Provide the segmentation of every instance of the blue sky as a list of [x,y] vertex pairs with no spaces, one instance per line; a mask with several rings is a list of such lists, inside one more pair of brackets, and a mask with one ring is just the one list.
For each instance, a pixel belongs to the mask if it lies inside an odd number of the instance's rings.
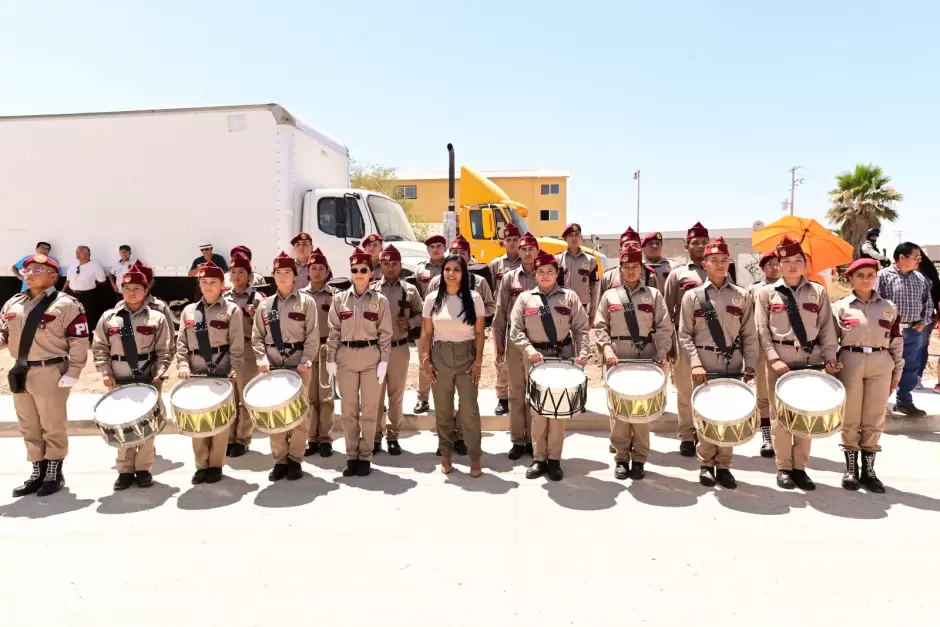
[[642,231],[681,229],[698,219],[714,227],[748,226],[755,220],[771,221],[780,216],[780,202],[789,196],[789,167],[801,164],[805,181],[796,191],[797,214],[822,217],[834,176],[861,161],[881,164],[906,196],[899,222],[884,227],[883,243],[897,242],[896,230],[921,243],[940,243],[940,183],[937,148],[940,143],[940,3],[844,1],[580,2],[481,0],[472,3],[415,1],[257,2],[0,2],[0,115],[277,102],[345,141],[356,159],[411,170],[445,170],[447,141],[455,143],[458,161],[477,169],[570,168],[569,214],[591,232],[618,232],[635,221],[634,169],[642,169]]

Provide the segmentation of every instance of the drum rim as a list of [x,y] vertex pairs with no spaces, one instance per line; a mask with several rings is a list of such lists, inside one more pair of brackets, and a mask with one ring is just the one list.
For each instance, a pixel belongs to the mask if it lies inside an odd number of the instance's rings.
[[[705,421],[717,424],[731,425],[746,422],[751,419],[753,415],[757,410],[757,398],[755,390],[743,382],[737,379],[727,378],[722,379],[714,379],[698,386],[694,389],[690,397],[690,402],[693,413],[693,418],[698,418]],[[711,418],[704,415],[695,408],[695,399],[698,394],[708,386],[713,384],[718,385],[731,385],[748,391],[752,396],[754,400],[754,407],[749,410],[747,414],[734,420],[720,420]]]
[[173,423],[177,429],[177,433],[193,439],[207,438],[212,437],[231,427],[238,414],[238,408],[232,396],[228,396],[228,401],[216,408],[195,412],[181,411],[182,414],[188,417],[203,413],[210,413],[219,411],[228,405],[232,406],[231,412],[228,421],[208,432],[200,432],[198,433],[181,429],[180,427],[175,408],[171,405],[174,411],[173,416]]
[[[642,400],[646,400],[661,395],[666,388],[668,383],[668,378],[664,370],[655,364],[647,363],[621,363],[614,367],[607,369],[604,375],[604,382],[605,388],[608,393],[613,393],[624,399],[633,401]],[[657,370],[663,375],[663,381],[660,387],[652,393],[645,395],[630,394],[617,391],[612,389],[609,384],[608,378],[610,374],[623,367],[632,367],[637,368],[647,369],[651,368]]]
[[[811,370],[797,370],[788,372],[780,376],[774,386],[774,398],[776,403],[782,404],[788,409],[798,414],[813,417],[823,416],[834,413],[844,414],[847,397],[844,385],[837,377],[823,371]],[[791,404],[779,396],[779,386],[782,381],[800,376],[819,376],[822,375],[837,383],[837,388],[841,390],[842,394],[842,401],[836,406],[827,410],[805,410]]]
[[[532,381],[532,372],[540,367],[554,365],[564,365],[574,367],[585,377],[585,382],[588,379],[586,369],[572,360],[551,360],[538,362],[530,366],[527,375],[527,381]],[[575,384],[577,385],[567,387],[566,389],[570,389],[573,387],[578,387],[582,385],[582,383]]]
[[[241,395],[243,403],[247,409],[260,412],[269,412],[278,410],[294,402],[298,396],[300,396],[304,389],[302,376],[291,370],[279,370],[260,373],[251,379],[245,386]],[[259,380],[276,375],[281,376],[285,374],[298,378],[301,384],[296,392],[288,401],[277,406],[259,406],[251,404],[247,400],[247,393]]]
[[[214,411],[221,408],[226,405],[231,401],[234,394],[234,386],[228,378],[217,377],[211,378],[200,378],[191,379],[185,379],[180,381],[174,386],[169,395],[170,405],[174,413],[178,412],[190,415]],[[228,392],[225,398],[214,405],[200,410],[191,410],[180,408],[173,402],[174,396],[178,390],[187,385],[201,382],[203,380],[217,380],[227,383],[229,387]]]
[[93,422],[97,425],[101,425],[108,428],[122,428],[136,423],[142,418],[153,411],[153,407],[143,414],[131,420],[126,421],[122,423],[106,423],[99,420],[96,415],[97,410],[99,406],[103,401],[124,388],[133,387],[147,387],[153,390],[156,396],[156,401],[155,405],[161,408],[161,413],[165,415],[165,407],[162,401],[161,393],[156,387],[151,384],[140,382],[121,384],[114,389],[109,390],[98,399],[93,406],[92,415]]

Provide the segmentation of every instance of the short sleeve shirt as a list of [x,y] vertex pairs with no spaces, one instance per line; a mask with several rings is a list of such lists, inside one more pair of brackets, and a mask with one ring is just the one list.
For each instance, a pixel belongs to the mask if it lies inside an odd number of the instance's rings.
[[[463,304],[459,295],[445,296],[443,306],[439,312],[432,314],[436,294],[431,294],[425,299],[423,311],[423,318],[430,318],[433,322],[433,341],[454,342],[472,341],[475,337],[475,331],[474,327],[466,323],[463,313]],[[485,314],[485,307],[481,296],[475,291],[471,293],[474,307],[477,318],[483,318]]]
[[[216,253],[213,253],[211,260],[215,265],[219,267],[224,271],[228,271],[228,265],[224,257]],[[205,263],[205,260],[203,256],[199,256],[193,260],[190,270],[194,270],[201,264]]]

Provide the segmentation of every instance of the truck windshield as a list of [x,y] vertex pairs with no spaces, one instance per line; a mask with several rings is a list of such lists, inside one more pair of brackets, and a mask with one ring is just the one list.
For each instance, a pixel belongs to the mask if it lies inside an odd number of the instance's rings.
[[509,213],[511,222],[519,229],[522,234],[530,231],[529,227],[525,220],[514,207],[506,207]]
[[392,200],[383,197],[369,194],[367,202],[378,231],[386,242],[403,241],[418,241],[400,205]]

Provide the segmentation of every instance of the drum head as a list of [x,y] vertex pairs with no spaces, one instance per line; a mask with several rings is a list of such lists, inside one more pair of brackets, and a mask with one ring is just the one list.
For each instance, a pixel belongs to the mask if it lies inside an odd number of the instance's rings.
[[607,371],[605,378],[608,387],[623,397],[630,399],[644,399],[653,396],[662,389],[666,382],[665,374],[660,368],[653,364],[635,364],[625,363],[617,366]]
[[158,401],[159,396],[155,387],[147,384],[132,384],[120,387],[108,393],[99,400],[94,409],[94,420],[103,425],[120,425],[135,420],[149,412]]
[[698,387],[693,394],[692,401],[695,412],[703,418],[716,424],[725,423],[736,423],[748,418],[754,411],[756,404],[756,397],[752,389],[742,382],[731,379],[716,379]]
[[170,399],[173,407],[186,412],[193,413],[209,411],[217,408],[223,405],[233,393],[233,388],[231,382],[222,378],[199,378],[182,381],[172,392]]
[[247,384],[244,393],[244,401],[247,406],[258,411],[268,411],[278,409],[293,399],[303,387],[303,381],[298,373],[288,370],[279,370],[269,374],[263,373]]
[[845,390],[842,384],[838,379],[822,372],[809,370],[788,372],[778,379],[775,388],[777,398],[802,413],[809,415],[816,415],[829,413],[841,407],[845,401]]
[[561,389],[579,386],[586,381],[586,375],[583,369],[575,364],[567,362],[542,362],[534,365],[530,370],[529,376],[541,389]]

